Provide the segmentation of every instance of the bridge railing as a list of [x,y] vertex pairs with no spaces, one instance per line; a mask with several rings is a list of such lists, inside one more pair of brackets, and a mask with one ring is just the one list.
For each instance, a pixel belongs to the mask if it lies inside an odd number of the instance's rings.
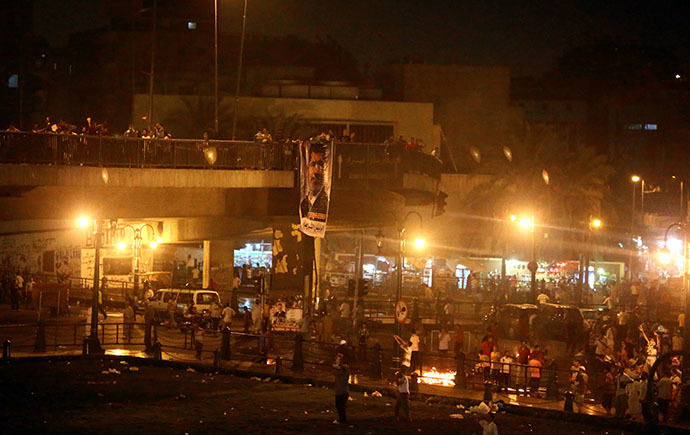
[[[224,169],[293,170],[299,169],[298,152],[298,143],[290,141],[264,143],[245,141],[210,141],[183,139],[148,139],[119,137],[17,132],[0,132],[0,163],[39,164],[74,166],[94,166],[139,168]],[[414,172],[439,178],[442,164],[434,157],[420,152],[393,150],[381,144],[353,143],[337,143],[336,148],[334,177],[347,179],[351,184],[360,181],[382,181],[399,180],[404,172]],[[209,154],[215,154],[215,160],[211,159]]]

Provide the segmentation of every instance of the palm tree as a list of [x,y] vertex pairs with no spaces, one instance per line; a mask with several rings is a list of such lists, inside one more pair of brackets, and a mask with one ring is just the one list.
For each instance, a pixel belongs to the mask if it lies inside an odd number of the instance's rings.
[[484,249],[498,253],[498,245],[505,240],[505,219],[511,214],[529,214],[534,216],[538,225],[548,228],[549,237],[558,236],[571,247],[575,247],[590,216],[601,216],[601,205],[607,190],[607,179],[615,172],[604,156],[598,154],[593,148],[584,146],[570,147],[552,127],[544,125],[524,124],[516,129],[508,146],[502,150],[490,150],[486,152],[485,163],[478,170],[489,177],[470,191],[465,202],[466,211],[471,215],[495,218],[492,224],[487,225],[485,220],[478,220],[466,227],[472,235],[468,240],[469,244],[483,243]]

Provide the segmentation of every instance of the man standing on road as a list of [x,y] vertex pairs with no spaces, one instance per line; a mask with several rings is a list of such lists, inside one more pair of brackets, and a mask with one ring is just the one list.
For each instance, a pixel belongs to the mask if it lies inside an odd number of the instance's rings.
[[404,373],[398,371],[395,373],[396,377],[396,384],[398,387],[399,392],[398,399],[395,406],[395,417],[396,421],[400,421],[400,412],[402,408],[402,418],[407,422],[411,421],[409,405],[409,381],[407,377]]
[[222,314],[222,322],[221,329],[228,328],[230,328],[232,323],[232,318],[236,315],[235,310],[232,309],[229,303],[228,303],[222,311],[221,316]]
[[335,376],[334,382],[335,404],[338,414],[338,418],[333,421],[333,424],[342,424],[347,423],[346,412],[346,408],[349,397],[349,373],[348,366],[337,361],[333,366],[335,370],[334,376]]

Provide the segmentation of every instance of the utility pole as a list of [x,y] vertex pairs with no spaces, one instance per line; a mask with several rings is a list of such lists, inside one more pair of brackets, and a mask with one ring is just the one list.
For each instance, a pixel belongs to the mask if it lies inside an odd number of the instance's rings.
[[149,101],[148,114],[149,132],[153,126],[154,100],[154,87],[155,65],[156,41],[157,19],[157,0],[153,0],[152,19],[151,46],[150,73],[149,71]]

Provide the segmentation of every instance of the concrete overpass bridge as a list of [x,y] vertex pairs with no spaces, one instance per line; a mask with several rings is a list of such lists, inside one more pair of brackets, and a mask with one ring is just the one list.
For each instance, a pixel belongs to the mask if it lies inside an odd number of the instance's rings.
[[[27,221],[35,222],[68,220],[85,213],[96,218],[113,219],[173,219],[197,221],[210,220],[237,221],[238,227],[247,229],[247,221],[255,222],[254,228],[270,226],[271,220],[297,217],[298,192],[297,179],[298,167],[296,145],[289,143],[261,143],[224,141],[152,140],[29,133],[0,133],[0,233],[12,232],[13,225],[26,230]],[[440,165],[434,157],[419,153],[402,154],[392,159],[382,145],[374,144],[338,143],[336,149],[332,201],[329,219],[329,228],[378,226],[392,223],[393,216],[405,207],[432,204],[437,196]],[[200,240],[208,230],[216,238],[223,231],[206,229],[179,235],[180,240]],[[223,225],[231,236],[232,226]]]
[[[236,241],[261,233],[270,241],[273,227],[297,222],[299,201],[297,147],[293,142],[265,143],[230,141],[161,140],[29,133],[2,132],[0,136],[0,237],[70,229],[77,216],[85,215],[114,222],[115,226],[129,222],[147,222],[156,227],[167,243],[200,245],[203,241],[212,241],[225,250]],[[420,153],[389,153],[381,144],[337,143],[328,226],[329,231],[392,226],[408,206],[433,206],[439,194],[440,162],[432,156]],[[220,260],[232,263],[227,255]]]

